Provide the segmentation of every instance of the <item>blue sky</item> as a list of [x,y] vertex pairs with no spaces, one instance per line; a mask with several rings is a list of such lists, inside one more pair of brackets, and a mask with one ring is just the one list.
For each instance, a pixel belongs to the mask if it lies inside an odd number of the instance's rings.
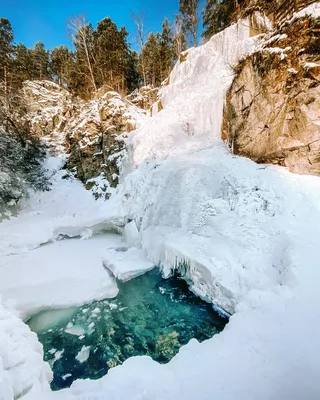
[[117,23],[118,27],[125,25],[130,34],[129,41],[133,42],[134,27],[130,15],[130,10],[137,12],[143,9],[146,15],[146,31],[160,31],[162,22],[165,16],[172,20],[178,11],[178,0],[158,0],[156,1],[140,0],[29,0],[0,0],[0,16],[8,18],[12,25],[15,35],[15,43],[23,43],[28,47],[33,47],[36,41],[42,41],[48,49],[63,44],[70,45],[65,26],[66,22],[70,16],[79,14],[85,12],[89,21],[95,26],[97,22],[105,17],[110,16],[113,21]]

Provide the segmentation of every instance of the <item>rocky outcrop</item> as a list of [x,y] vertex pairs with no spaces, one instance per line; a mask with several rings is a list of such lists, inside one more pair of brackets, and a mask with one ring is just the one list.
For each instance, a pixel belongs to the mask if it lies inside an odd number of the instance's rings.
[[95,99],[84,104],[79,114],[70,125],[70,129],[66,137],[69,148],[70,156],[68,162],[69,168],[75,172],[77,177],[85,183],[88,189],[93,188],[97,195],[102,191],[107,191],[108,187],[114,187],[118,184],[119,167],[119,163],[125,143],[124,140],[127,134],[136,128],[139,121],[147,115],[144,111],[132,105],[115,92],[106,92],[102,97]]
[[264,42],[254,54],[240,63],[235,72],[236,76],[228,94],[224,111],[223,138],[228,141],[234,153],[246,156],[260,163],[272,163],[288,167],[292,172],[312,174],[320,174],[320,23],[320,19],[309,16],[291,20]]
[[159,88],[155,88],[151,86],[144,86],[138,89],[137,89],[130,94],[127,98],[131,103],[140,108],[147,110],[149,110],[156,101],[157,101],[158,97]]
[[68,91],[52,81],[25,81],[23,87],[23,93],[28,109],[28,118],[31,124],[31,128],[34,134],[38,136],[50,135],[53,131],[59,132],[63,132],[69,118],[76,113],[76,105],[74,104],[75,100]]
[[67,90],[52,82],[46,81],[26,81],[24,85],[24,96],[28,105],[28,119],[35,136],[45,136],[46,140],[62,151],[66,152],[68,156],[67,167],[84,183],[88,189],[92,189],[97,196],[109,194],[110,189],[118,184],[119,166],[125,144],[124,140],[128,133],[136,128],[140,120],[147,116],[147,112],[132,103],[138,104],[151,101],[153,88],[142,88],[138,94],[130,96],[128,100],[116,92],[112,92],[105,88],[100,89],[93,100],[86,102],[77,98],[73,98]]

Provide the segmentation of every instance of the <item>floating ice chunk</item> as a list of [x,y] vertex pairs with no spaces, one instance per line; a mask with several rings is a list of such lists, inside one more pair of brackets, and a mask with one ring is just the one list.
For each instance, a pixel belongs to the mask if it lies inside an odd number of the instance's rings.
[[85,331],[82,327],[78,326],[72,326],[68,328],[65,331],[66,333],[77,336],[82,337],[85,332]]
[[87,361],[90,355],[90,350],[91,346],[83,346],[80,351],[75,358],[75,359],[81,363],[83,363]]
[[67,374],[66,374],[61,377],[63,379],[61,380],[66,380],[68,378],[72,376],[73,375],[69,373]]
[[57,350],[54,354],[53,364],[60,359],[61,359],[62,356],[64,352],[64,348],[63,350],[58,351]]

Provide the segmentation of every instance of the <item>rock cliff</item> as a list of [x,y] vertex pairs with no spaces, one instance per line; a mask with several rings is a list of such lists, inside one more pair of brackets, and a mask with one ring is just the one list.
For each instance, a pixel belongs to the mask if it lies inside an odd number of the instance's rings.
[[266,38],[256,52],[241,62],[235,69],[236,76],[227,96],[224,112],[223,133],[223,138],[228,141],[234,153],[248,157],[259,163],[272,163],[288,167],[292,172],[306,174],[320,174],[320,21],[319,17],[309,15],[301,16],[297,15]]
[[84,183],[88,189],[93,189],[96,196],[107,195],[111,188],[115,187],[118,183],[119,165],[127,134],[138,126],[140,120],[147,116],[147,112],[136,105],[149,107],[150,98],[154,95],[154,90],[146,88],[126,98],[115,92],[100,89],[93,100],[86,102],[77,98],[73,98],[67,90],[52,82],[46,81],[26,81],[24,85],[24,95],[28,104],[28,117],[32,130],[36,136],[47,136],[46,141],[51,142],[67,153],[67,167]]

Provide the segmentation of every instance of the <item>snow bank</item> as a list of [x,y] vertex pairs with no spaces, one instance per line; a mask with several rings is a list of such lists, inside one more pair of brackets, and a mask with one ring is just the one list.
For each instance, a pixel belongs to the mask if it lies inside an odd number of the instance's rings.
[[[0,225],[0,251],[2,255],[19,254],[38,247],[43,244],[63,236],[75,237],[80,236],[87,237],[92,235],[91,227],[94,226],[96,231],[109,228],[106,223],[99,226],[99,223],[104,220],[99,214],[101,203],[95,200],[91,193],[85,190],[82,184],[67,173],[67,171],[60,169],[64,162],[64,157],[50,157],[44,166],[48,171],[52,184],[50,190],[51,191],[32,193],[27,201],[22,205],[22,209],[18,217],[3,221]],[[113,228],[117,224],[110,220]]]
[[43,361],[43,352],[41,344],[38,342],[36,334],[32,333],[28,327],[15,315],[7,309],[0,303],[0,400],[6,400],[17,399],[24,395],[32,393],[35,394],[49,391],[49,386],[48,382],[53,378],[48,364]]

